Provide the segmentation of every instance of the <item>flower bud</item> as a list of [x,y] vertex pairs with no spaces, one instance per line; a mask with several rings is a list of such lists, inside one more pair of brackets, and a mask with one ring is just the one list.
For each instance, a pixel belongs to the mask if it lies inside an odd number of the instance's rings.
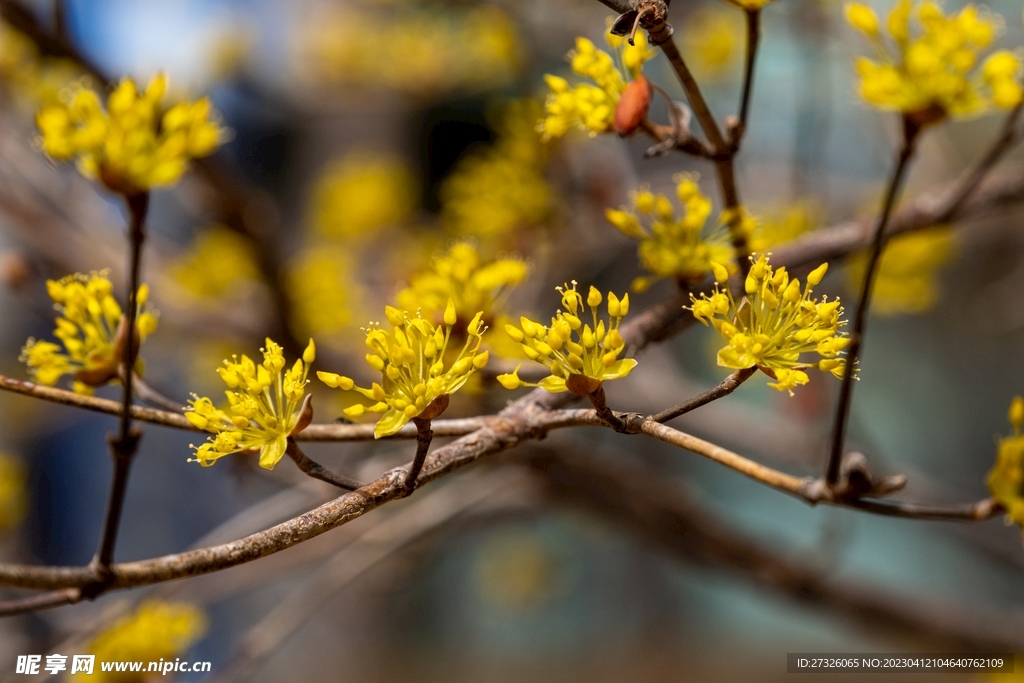
[[613,128],[621,136],[625,136],[634,132],[645,120],[652,98],[652,90],[649,82],[644,75],[640,74],[628,84],[619,100],[617,107],[616,106]]

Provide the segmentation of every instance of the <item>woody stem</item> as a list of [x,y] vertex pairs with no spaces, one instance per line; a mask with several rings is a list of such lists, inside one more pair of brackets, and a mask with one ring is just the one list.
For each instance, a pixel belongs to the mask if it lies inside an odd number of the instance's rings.
[[588,398],[594,407],[597,414],[600,418],[606,422],[615,430],[623,433],[625,429],[625,423],[609,409],[606,402],[606,397],[602,386],[600,386],[589,394]]
[[417,450],[413,461],[407,474],[403,486],[411,492],[415,487],[417,479],[422,469],[433,435],[431,428],[431,419],[417,418],[412,419],[417,429]]

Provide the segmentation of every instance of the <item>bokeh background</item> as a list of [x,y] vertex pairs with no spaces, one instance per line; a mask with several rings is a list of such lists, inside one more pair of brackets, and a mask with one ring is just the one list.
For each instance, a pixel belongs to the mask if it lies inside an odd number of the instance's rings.
[[[0,679],[12,674],[18,653],[85,652],[91,640],[150,598],[196,607],[205,622],[178,657],[212,661],[211,681],[772,681],[785,679],[786,652],[936,652],[958,645],[883,613],[865,617],[855,605],[879,600],[926,623],[953,624],[987,642],[1022,642],[1024,549],[1017,527],[902,520],[807,506],[685,452],[597,430],[572,430],[467,469],[336,531],[271,558],[229,571],[0,622]],[[168,73],[173,97],[209,95],[232,134],[205,170],[154,196],[144,271],[161,324],[144,349],[148,383],[177,400],[221,391],[214,368],[231,353],[255,354],[268,334],[294,353],[312,334],[321,350],[316,366],[363,377],[361,327],[454,240],[468,238],[484,253],[528,260],[531,274],[503,303],[508,314],[548,315],[556,285],[573,279],[622,292],[640,272],[634,244],[604,220],[604,209],[627,204],[641,183],[671,196],[677,172],[699,172],[704,193],[717,197],[712,166],[681,154],[645,161],[646,139],[575,135],[544,143],[534,129],[544,101],[544,73],[570,76],[565,55],[581,35],[601,46],[609,11],[595,0],[202,1],[65,0],[23,6],[48,31],[63,26],[68,40],[110,78]],[[983,499],[1010,398],[1024,391],[1024,237],[1021,210],[1012,207],[896,245],[883,273],[856,392],[850,439],[881,472],[908,474],[905,500],[957,503]],[[865,48],[833,0],[781,0],[766,8],[749,131],[737,162],[741,197],[762,223],[791,235],[874,214],[897,142],[896,118],[867,108],[856,98],[851,63]],[[68,168],[50,164],[36,149],[33,111],[84,72],[67,60],[35,55],[25,37],[6,24],[0,31],[0,372],[27,378],[17,358],[27,337],[50,338],[53,316],[44,281],[105,268],[116,284],[125,281],[124,213],[119,203]],[[111,469],[105,438],[114,419],[0,394],[0,559],[70,566],[89,562],[99,534]],[[337,494],[284,463],[270,473],[238,455],[207,469],[186,461],[197,435],[148,426],[132,476],[116,559],[137,560],[238,538],[308,510]],[[824,466],[835,380],[821,375],[789,398],[755,377],[732,396],[677,421],[681,428],[794,474],[818,474]],[[742,11],[717,0],[676,0],[671,10],[677,38],[720,120],[737,107],[744,41]],[[608,388],[611,407],[646,412],[663,408],[720,381],[715,333],[696,327],[645,352],[636,373]],[[687,506],[679,519],[662,521],[659,541],[607,506],[574,496],[575,474],[542,466],[564,456],[650,476]],[[910,175],[908,199],[955,179],[997,132],[998,115],[930,129]],[[314,459],[368,481],[412,458],[411,442],[311,446]],[[723,552],[729,541],[763,549],[820,581],[787,585],[748,558]],[[492,382],[452,407],[451,416],[494,412],[510,397]],[[989,8],[1006,16],[1000,46],[1024,45],[1019,0],[991,0]],[[851,300],[858,263],[834,263],[821,290]],[[684,99],[668,63],[659,55],[644,70],[676,99]],[[343,404],[315,385],[318,421],[340,417]],[[666,298],[674,284],[664,281],[632,299],[635,312]],[[898,680],[984,680],[966,675],[928,674]],[[224,201],[223,187],[238,189],[242,203]],[[996,174],[1022,163],[1013,153]],[[652,117],[668,120],[658,100]]]

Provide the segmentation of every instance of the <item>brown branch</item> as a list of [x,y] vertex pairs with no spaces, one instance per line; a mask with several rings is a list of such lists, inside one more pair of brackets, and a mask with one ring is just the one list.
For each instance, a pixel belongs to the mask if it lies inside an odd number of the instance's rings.
[[659,423],[664,423],[730,394],[757,371],[757,367],[752,367],[735,371],[713,388],[677,405],[651,416],[650,419]]
[[1014,650],[1020,648],[1020,627],[1009,614],[972,614],[964,606],[936,604],[934,600],[917,600],[904,594],[889,594],[877,587],[833,580],[816,569],[786,558],[777,547],[739,532],[692,504],[674,481],[671,485],[654,475],[619,460],[614,468],[592,458],[560,453],[556,458],[549,454],[535,459],[533,463],[544,475],[552,495],[577,504],[635,535],[646,538],[678,558],[708,563],[717,568],[724,567],[759,586],[767,588],[800,603],[840,616],[877,636],[881,629],[903,638],[908,636],[946,647],[980,651]]
[[753,88],[755,66],[760,36],[760,8],[756,9],[745,9],[747,24],[747,36],[745,62],[744,77],[739,114],[739,126],[735,129],[732,143],[734,148],[737,147],[744,133],[746,132],[750,101]]
[[132,403],[134,370],[139,341],[136,322],[139,311],[138,294],[140,279],[142,249],[145,239],[145,222],[149,204],[148,191],[125,197],[130,219],[128,234],[130,274],[126,299],[127,311],[118,334],[118,344],[123,344],[122,369],[122,396],[118,434],[107,436],[113,463],[113,476],[99,544],[91,565],[97,580],[83,588],[83,596],[92,599],[104,591],[111,578],[110,571],[126,494],[128,477],[132,460],[137,452],[141,431],[132,425]]
[[834,418],[830,452],[826,473],[826,482],[833,486],[838,480],[845,441],[846,429],[852,404],[852,394],[860,352],[864,338],[875,278],[887,240],[886,229],[903,183],[909,162],[914,153],[920,128],[911,122],[909,117],[904,117],[904,139],[888,184],[880,217],[872,239],[872,244],[849,339],[850,343],[846,351],[845,366]]
[[423,467],[434,433],[431,429],[431,420],[417,417],[412,420],[416,430],[417,449],[413,460],[404,478],[404,486],[410,493],[416,488],[419,475]]
[[334,472],[324,467],[307,457],[301,450],[293,438],[289,437],[287,441],[286,454],[295,462],[299,469],[309,476],[349,491],[354,491],[362,487],[361,483],[351,478]]
[[36,595],[0,602],[0,618],[35,612],[65,605],[78,603],[82,597],[82,590],[78,588],[67,588]]

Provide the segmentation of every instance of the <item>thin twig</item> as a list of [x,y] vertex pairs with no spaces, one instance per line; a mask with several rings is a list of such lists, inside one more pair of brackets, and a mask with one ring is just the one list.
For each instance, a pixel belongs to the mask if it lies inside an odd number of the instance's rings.
[[906,125],[903,142],[888,184],[880,217],[873,237],[872,246],[862,284],[847,351],[844,372],[834,420],[829,461],[826,472],[826,481],[831,485],[835,484],[838,480],[844,446],[846,429],[852,400],[853,384],[862,345],[875,277],[887,239],[886,229],[901,188],[909,161],[914,153],[919,130],[916,126]]
[[713,150],[718,153],[727,153],[727,147],[719,127],[696,81],[681,55],[672,37],[669,29],[667,38],[661,42],[655,42],[653,35],[652,42],[662,49],[674,70],[686,94],[695,115]]
[[180,412],[182,409],[182,404],[167,397],[153,388],[140,377],[136,374],[134,378],[134,394],[142,401],[148,403],[155,407],[174,412]]
[[604,421],[613,429],[620,432],[624,431],[625,425],[623,421],[612,411],[607,407],[606,396],[602,385],[589,394],[588,398],[593,406],[598,417]]
[[419,475],[421,471],[427,455],[434,433],[431,428],[431,420],[417,417],[412,419],[417,431],[416,439],[417,443],[417,448],[414,459],[407,472],[404,481],[405,488],[410,492],[415,489]]
[[82,595],[82,590],[78,588],[66,588],[41,594],[0,602],[0,618],[14,616],[43,610],[80,602]]
[[736,370],[716,386],[690,399],[668,409],[662,411],[651,416],[650,419],[659,423],[664,423],[730,394],[757,371],[756,367]]
[[296,464],[300,470],[310,476],[348,491],[354,491],[361,488],[363,484],[351,478],[334,472],[324,467],[307,457],[301,450],[293,438],[289,437],[287,441],[286,453]]
[[760,8],[745,10],[747,25],[747,36],[744,78],[739,114],[739,125],[736,131],[733,143],[734,148],[738,147],[740,139],[746,131],[750,101],[753,88],[755,66],[760,36]]
[[113,477],[100,542],[92,564],[97,573],[97,583],[86,588],[86,596],[91,598],[101,592],[110,579],[109,569],[111,565],[123,508],[131,462],[137,450],[141,432],[132,426],[132,400],[134,369],[137,352],[136,322],[139,308],[138,301],[142,250],[145,239],[145,222],[149,204],[149,192],[143,192],[126,198],[130,219],[128,240],[130,275],[128,284],[127,307],[122,333],[124,337],[122,399],[119,430],[117,435],[108,437],[114,468]]

